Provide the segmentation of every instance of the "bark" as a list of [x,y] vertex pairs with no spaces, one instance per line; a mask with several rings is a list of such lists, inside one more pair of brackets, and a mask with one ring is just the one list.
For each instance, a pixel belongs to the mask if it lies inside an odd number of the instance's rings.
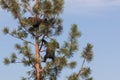
[[82,63],[80,71],[78,72],[78,76],[82,75],[81,74],[81,72],[84,66],[86,60],[85,57]]
[[[35,75],[36,79],[34,80],[40,80],[40,70],[41,72],[40,63],[40,59],[39,46],[39,37],[36,31],[35,45],[36,53],[36,58],[37,62],[35,64],[35,72],[36,70]],[[36,0],[36,4],[38,4],[40,0]],[[38,16],[38,14],[35,15]]]
[[40,70],[41,72],[40,65],[40,59],[39,46],[39,41],[38,43],[39,37],[36,37],[35,39],[35,43],[36,55],[36,60],[37,60],[35,64],[35,68],[36,72],[35,74],[36,80],[40,80]]

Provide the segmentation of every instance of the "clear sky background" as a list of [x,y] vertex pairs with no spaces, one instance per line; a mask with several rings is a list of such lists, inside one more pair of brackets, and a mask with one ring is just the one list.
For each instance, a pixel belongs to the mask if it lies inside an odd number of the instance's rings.
[[[64,11],[62,15],[64,27],[63,35],[65,36],[64,40],[68,40],[67,39],[66,37],[70,27],[74,23],[78,25],[79,29],[82,33],[82,35],[80,39],[79,38],[80,50],[74,57],[77,60],[79,60],[80,56],[79,56],[82,50],[86,45],[88,42],[94,45],[93,52],[94,50],[94,58],[92,62],[89,66],[92,68],[92,75],[94,78],[94,80],[120,80],[120,35],[120,0],[65,0],[65,2]],[[25,75],[26,68],[22,67],[23,66],[19,64],[15,65],[5,66],[3,63],[3,58],[9,56],[14,50],[14,43],[18,43],[18,39],[15,39],[7,35],[8,36],[3,35],[3,34],[1,31],[2,30],[4,26],[9,26],[11,29],[17,25],[17,21],[15,21],[9,13],[0,9],[0,76],[0,80],[20,80],[20,77]],[[79,63],[77,66],[76,72],[78,70],[79,70],[81,64]],[[67,79],[63,78],[61,79],[65,80]],[[67,74],[67,70],[66,73],[64,74]]]

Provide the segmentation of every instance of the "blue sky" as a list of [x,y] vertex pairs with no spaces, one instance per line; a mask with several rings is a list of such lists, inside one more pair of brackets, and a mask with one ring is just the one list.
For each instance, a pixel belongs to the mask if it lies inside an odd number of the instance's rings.
[[[64,11],[62,15],[64,27],[64,31],[63,34],[65,38],[67,33],[72,23],[73,25],[74,23],[78,25],[79,29],[82,33],[82,35],[80,39],[79,38],[80,50],[77,54],[76,52],[75,58],[79,60],[80,56],[78,56],[89,41],[91,43],[94,45],[93,52],[94,50],[94,57],[93,61],[89,65],[92,69],[92,75],[94,78],[94,80],[120,80],[119,74],[120,72],[120,48],[120,36],[119,38],[120,32],[120,0],[73,0],[65,0],[65,2]],[[9,36],[4,36],[2,32],[0,31],[0,40],[1,39],[0,43],[1,47],[0,45],[0,68],[0,80],[6,80],[10,79],[15,80],[19,80],[21,76],[25,75],[26,68],[21,67],[21,65],[17,64],[17,67],[16,65],[4,66],[2,62],[3,62],[3,58],[10,55],[14,50],[14,44],[12,43],[16,43],[19,41],[16,39],[12,38]],[[6,12],[3,12],[1,9],[0,11],[0,30],[5,26],[10,26],[11,28],[16,26],[17,25],[17,21],[14,20],[11,16],[11,15]],[[79,69],[80,65],[79,63],[76,70]],[[7,22],[8,24],[5,23]]]

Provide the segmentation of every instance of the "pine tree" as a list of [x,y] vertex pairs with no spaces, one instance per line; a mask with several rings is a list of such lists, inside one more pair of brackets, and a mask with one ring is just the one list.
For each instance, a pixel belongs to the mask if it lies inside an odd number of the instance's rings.
[[[55,38],[56,36],[60,36],[62,32],[63,29],[62,20],[59,15],[63,12],[64,2],[64,0],[16,0],[1,0],[0,3],[1,8],[10,12],[17,21],[19,21],[19,26],[17,26],[17,29],[13,29],[12,31],[7,27],[6,26],[3,30],[4,34],[8,34],[13,37],[19,39],[24,42],[21,46],[21,44],[15,44],[15,47],[17,51],[17,53],[13,53],[10,57],[11,58],[5,58],[3,62],[7,65],[11,63],[19,63],[32,68],[32,70],[27,72],[29,76],[28,78],[23,77],[22,80],[31,80],[29,79],[36,80],[57,80],[58,76],[65,67],[69,67],[70,69],[74,69],[77,63],[76,61],[69,61],[76,51],[79,51],[78,46],[78,39],[81,35],[81,33],[78,29],[76,24],[73,24],[69,33],[69,36],[67,41],[63,41],[63,46],[60,46],[60,43]],[[87,67],[85,67],[85,62],[89,62],[92,60],[93,56],[92,46],[89,42],[84,50],[83,50],[82,54],[83,62],[79,71],[70,75],[67,80],[80,80],[78,79],[92,80],[92,77],[90,77],[91,70]],[[45,62],[45,65],[41,64]],[[31,41],[34,40],[36,41]]]

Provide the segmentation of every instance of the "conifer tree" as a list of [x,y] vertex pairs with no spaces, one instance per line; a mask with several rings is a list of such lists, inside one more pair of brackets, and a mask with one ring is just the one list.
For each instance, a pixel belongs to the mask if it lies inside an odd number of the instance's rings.
[[[0,5],[3,10],[6,10],[11,13],[14,18],[18,21],[18,24],[17,29],[10,30],[9,27],[4,27],[3,32],[15,38],[19,39],[23,42],[22,46],[21,44],[15,44],[15,49],[16,47],[17,52],[11,54],[10,58],[6,58],[5,57],[4,62],[7,66],[9,64],[18,63],[22,64],[27,67],[31,67],[33,69],[32,70],[27,72],[29,76],[27,78],[23,77],[22,80],[57,80],[58,76],[65,67],[72,69],[74,69],[77,63],[76,61],[69,61],[74,54],[78,51],[79,51],[78,44],[78,39],[81,35],[81,33],[78,29],[77,25],[75,24],[72,25],[69,34],[67,41],[62,41],[65,43],[61,44],[60,44],[58,40],[55,39],[56,36],[60,36],[64,27],[63,28],[62,21],[62,20],[59,15],[63,12],[64,2],[64,0],[0,0]],[[80,79],[88,80],[92,80],[92,77],[90,77],[91,69],[85,66],[85,62],[89,62],[92,60],[93,56],[92,46],[89,42],[81,54],[81,56],[83,59],[83,61],[79,71],[70,75],[67,79],[68,80],[82,80]]]

